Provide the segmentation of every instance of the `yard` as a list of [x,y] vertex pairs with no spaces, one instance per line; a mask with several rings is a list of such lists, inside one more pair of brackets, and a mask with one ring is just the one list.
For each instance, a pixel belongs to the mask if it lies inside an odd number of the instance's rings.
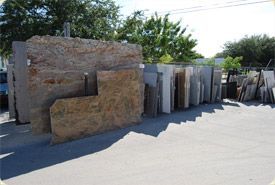
[[15,126],[14,122],[7,121],[7,114],[1,113],[1,178],[6,185],[28,185],[32,184],[47,185],[55,185],[64,184],[68,185],[83,184],[177,184],[231,185],[250,184],[270,184],[275,177],[275,112],[274,105],[264,105],[254,102],[244,104],[230,101],[215,104],[205,104],[183,111],[178,111],[168,115],[163,114],[156,118],[145,118],[142,124],[127,128],[58,145],[50,146],[50,135],[32,136],[30,125]]

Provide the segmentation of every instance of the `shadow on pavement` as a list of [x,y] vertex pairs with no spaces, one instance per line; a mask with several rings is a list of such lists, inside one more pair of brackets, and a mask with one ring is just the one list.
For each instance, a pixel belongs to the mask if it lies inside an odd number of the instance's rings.
[[201,117],[203,113],[213,113],[217,110],[223,110],[225,106],[240,106],[236,103],[228,102],[221,102],[223,103],[211,104],[201,104],[200,106],[192,107],[186,110],[173,112],[172,114],[163,114],[155,118],[144,118],[142,124],[114,131],[69,142],[52,146],[49,145],[50,141],[50,135],[34,136],[31,134],[30,125],[15,126],[15,122],[8,122],[0,124],[1,126],[1,153],[2,157],[0,162],[1,166],[1,179],[7,179],[60,163],[87,155],[102,151],[102,150],[106,149],[121,139],[130,132],[134,132],[157,137],[161,132],[165,131],[170,123],[177,124],[183,124],[187,121],[195,121],[197,117]]

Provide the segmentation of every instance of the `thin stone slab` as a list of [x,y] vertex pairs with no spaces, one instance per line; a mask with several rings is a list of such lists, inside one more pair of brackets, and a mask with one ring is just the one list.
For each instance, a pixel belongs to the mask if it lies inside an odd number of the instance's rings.
[[273,95],[272,88],[275,87],[275,82],[274,71],[263,71],[263,76],[265,85],[267,89],[267,93],[269,97],[269,100],[272,102],[270,103],[275,103]]
[[24,42],[13,42],[12,45],[13,50],[14,70],[14,86],[15,106],[15,111],[16,115],[15,116],[18,123],[26,123],[30,122],[30,108],[29,103],[30,105],[30,99],[28,85],[27,59],[26,48],[26,43]]
[[191,74],[190,81],[190,104],[193,105],[199,105],[200,101],[201,87],[200,71],[197,67],[193,67],[192,76]]
[[8,89],[8,93],[9,109],[9,115],[10,119],[16,118],[15,117],[15,108],[14,91],[14,64],[7,64],[7,73]]
[[213,71],[213,75],[212,90],[212,98],[211,102],[221,101],[221,88],[222,74],[222,70],[218,69],[214,69]]
[[130,70],[108,71],[101,71],[97,72],[98,90],[99,96],[87,96],[74,98],[60,99],[56,100],[50,109],[52,134],[52,144],[59,143],[80,138],[90,135],[100,134],[112,130],[122,128],[141,122],[141,115],[143,111],[143,93],[144,86],[143,82],[142,71],[137,69],[128,69]]
[[157,116],[157,114],[159,107],[159,86],[160,86],[159,79],[159,75],[158,73],[154,73],[144,72],[143,74],[144,80],[145,85],[146,83],[145,90],[145,102],[144,111],[145,115],[151,116],[153,117]]
[[275,87],[273,87],[272,90],[273,99],[275,99]]
[[176,87],[177,94],[176,98],[177,100],[177,108],[187,108],[189,107],[190,97],[190,78],[192,74],[192,67],[185,67],[183,68],[176,68],[176,73],[177,77],[176,78],[177,82]]
[[210,102],[211,100],[211,89],[212,85],[211,81],[212,71],[212,67],[205,66],[201,68],[201,73],[202,79],[204,86],[204,101],[206,102]]
[[200,94],[200,103],[203,103],[204,97],[204,85],[201,80]]

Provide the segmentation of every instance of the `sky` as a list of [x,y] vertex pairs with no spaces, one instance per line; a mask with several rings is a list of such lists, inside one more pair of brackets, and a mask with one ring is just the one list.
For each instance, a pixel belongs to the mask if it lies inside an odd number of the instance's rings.
[[[217,52],[221,52],[225,42],[230,41],[237,41],[247,35],[249,36],[257,34],[266,34],[270,36],[275,36],[275,2],[270,0],[268,2],[239,6],[201,11],[175,14],[171,14],[169,18],[173,21],[181,20],[182,27],[187,27],[187,32],[192,34],[192,38],[197,39],[198,44],[195,48],[196,51],[202,54],[206,57],[213,57]],[[208,8],[227,5],[241,4],[262,1],[264,0],[117,0],[116,3],[121,6],[121,13],[126,16],[131,14],[134,10],[145,10],[146,15],[150,15],[155,12],[160,12],[185,8],[184,12],[196,9],[185,9],[187,8],[201,6]]]

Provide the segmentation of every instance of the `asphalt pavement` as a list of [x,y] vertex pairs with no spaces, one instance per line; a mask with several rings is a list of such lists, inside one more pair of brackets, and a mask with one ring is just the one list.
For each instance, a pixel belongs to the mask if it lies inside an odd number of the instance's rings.
[[156,118],[144,118],[142,124],[62,144],[50,146],[50,134],[32,136],[30,125],[16,126],[14,120],[8,120],[8,113],[1,113],[0,118],[1,133],[0,137],[1,151],[0,159],[1,165],[1,179],[7,185],[130,185],[233,185],[270,185],[275,178],[275,105],[263,105],[257,102],[241,103],[230,101],[213,104],[203,104],[189,109],[161,115]]

